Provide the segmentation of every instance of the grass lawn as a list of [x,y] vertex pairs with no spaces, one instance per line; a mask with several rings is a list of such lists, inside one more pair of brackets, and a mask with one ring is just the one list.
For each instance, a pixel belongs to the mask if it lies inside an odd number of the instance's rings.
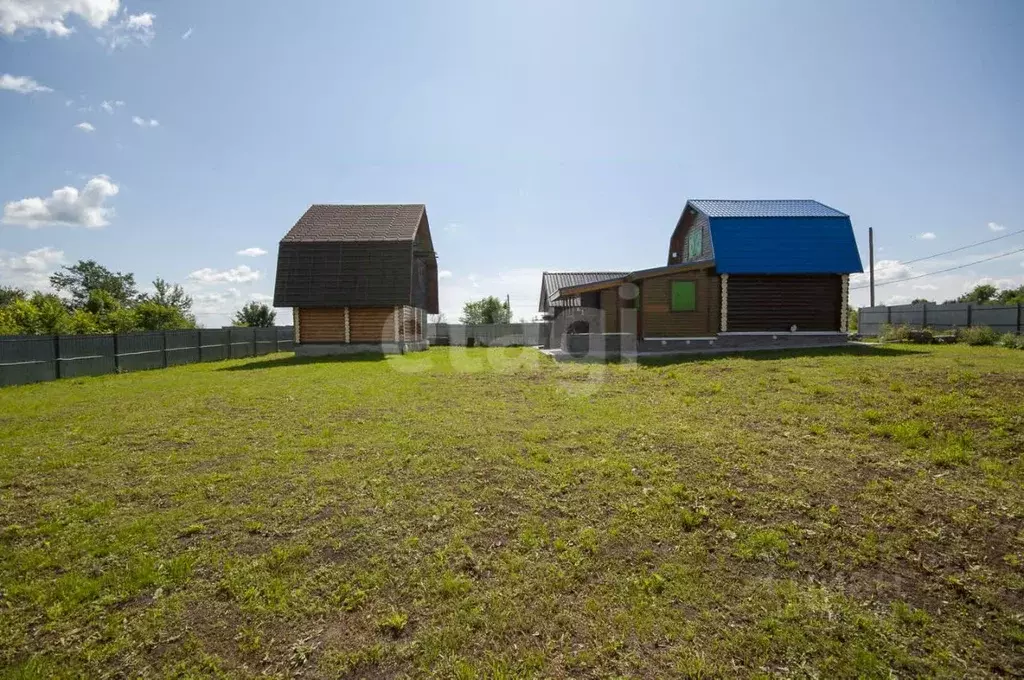
[[382,360],[297,361],[286,355],[2,389],[0,393],[0,676],[302,677],[798,677],[985,676],[1024,674],[1024,351],[938,346],[819,351],[635,366],[554,365],[532,350],[475,349]]

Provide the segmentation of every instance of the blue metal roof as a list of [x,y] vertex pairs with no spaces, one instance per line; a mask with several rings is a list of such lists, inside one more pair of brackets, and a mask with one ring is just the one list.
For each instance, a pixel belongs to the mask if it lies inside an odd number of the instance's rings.
[[839,274],[863,272],[862,266],[850,218],[845,214],[812,200],[775,200],[753,201],[691,200],[688,205],[708,216],[716,269],[722,274]]
[[709,217],[848,217],[847,215],[814,200],[709,200],[701,199],[688,201],[692,206]]

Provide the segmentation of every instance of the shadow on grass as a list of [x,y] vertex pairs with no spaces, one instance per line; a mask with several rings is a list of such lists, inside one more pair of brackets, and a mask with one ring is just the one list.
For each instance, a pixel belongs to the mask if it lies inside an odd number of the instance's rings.
[[883,346],[861,345],[847,345],[835,347],[748,350],[713,354],[697,354],[638,358],[638,364],[646,366],[661,366],[693,362],[703,362],[736,358],[762,361],[792,358],[854,356],[873,357],[905,357],[916,354],[926,354],[927,350],[923,348],[915,349],[905,346],[899,349]]
[[315,364],[343,363],[354,362],[371,362],[384,361],[386,357],[380,353],[367,352],[355,354],[330,355],[315,357],[306,357],[290,356],[264,360],[254,359],[246,363],[218,368],[219,371],[246,371],[270,369],[274,368]]

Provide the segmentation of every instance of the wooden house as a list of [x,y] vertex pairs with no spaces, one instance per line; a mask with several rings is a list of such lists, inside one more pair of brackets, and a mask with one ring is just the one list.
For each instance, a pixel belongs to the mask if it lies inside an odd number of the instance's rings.
[[425,205],[339,205],[317,204],[310,207],[280,241],[273,306],[293,308],[296,354],[307,355],[370,351],[393,353],[426,348],[427,313],[438,313],[437,265]]
[[669,239],[667,265],[562,287],[552,301],[571,298],[588,299],[593,307],[591,333],[634,333],[642,349],[657,349],[653,342],[715,340],[726,336],[793,335],[846,336],[849,274],[863,271],[849,216],[813,200],[692,200],[687,203]]

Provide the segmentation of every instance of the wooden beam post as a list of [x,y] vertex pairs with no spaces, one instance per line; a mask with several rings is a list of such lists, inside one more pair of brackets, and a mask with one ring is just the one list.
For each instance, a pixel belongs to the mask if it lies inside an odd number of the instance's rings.
[[721,307],[720,312],[721,316],[720,321],[720,332],[727,332],[728,328],[727,322],[728,314],[728,274],[721,274]]
[[351,342],[350,321],[350,316],[349,307],[345,307],[344,310],[345,337],[345,341],[347,344]]
[[842,291],[841,296],[840,329],[841,332],[848,332],[849,314],[848,308],[849,308],[849,274],[843,274],[841,287]]
[[53,343],[54,361],[55,377],[59,380],[62,376],[62,364],[60,346],[60,339],[58,334],[53,334]]
[[875,287],[874,264],[873,228],[869,227],[869,276],[870,298],[870,306],[875,307]]

